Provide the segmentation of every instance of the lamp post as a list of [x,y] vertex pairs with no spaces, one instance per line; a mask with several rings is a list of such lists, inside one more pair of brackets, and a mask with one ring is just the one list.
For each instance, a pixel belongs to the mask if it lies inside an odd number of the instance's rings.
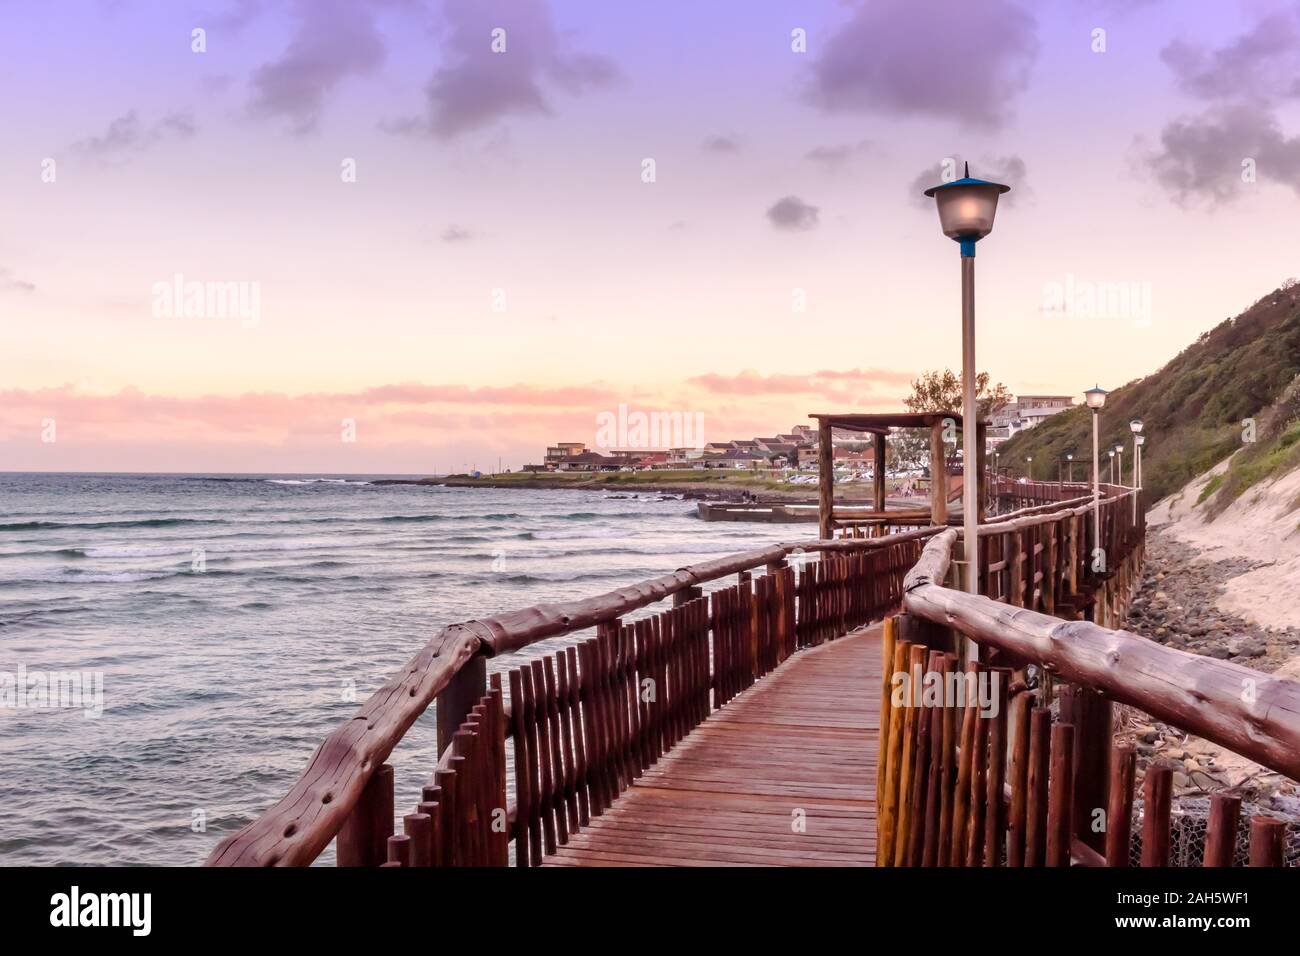
[[1086,390],[1084,395],[1087,406],[1092,410],[1093,472],[1094,525],[1094,562],[1100,547],[1100,501],[1099,478],[1099,412],[1105,403],[1107,392],[1096,385],[1092,389]]
[[1141,448],[1145,440],[1141,433],[1145,424],[1141,418],[1135,418],[1129,424],[1134,437],[1134,486],[1136,490],[1134,497],[1134,521],[1137,521],[1138,501],[1142,485],[1141,468]]
[[1108,449],[1110,476],[1110,483],[1115,485],[1115,453],[1114,449]]
[[1116,469],[1118,476],[1118,484],[1122,485],[1123,479],[1123,470],[1122,461],[1123,447],[1122,443],[1117,443],[1114,448],[1114,452],[1116,459]]
[[[963,178],[930,188],[923,194],[935,199],[943,233],[960,244],[962,310],[963,444],[966,451],[963,473],[963,549],[966,566],[966,588],[969,593],[978,593],[978,551],[977,528],[979,508],[977,481],[977,429],[975,333],[974,318],[974,261],[976,243],[992,231],[999,196],[1009,191],[1010,186],[971,178],[967,162]],[[972,641],[970,650],[978,653]]]
[[1027,466],[1027,476],[1032,482],[1033,478],[1033,472],[1032,465],[1034,456],[1030,455],[1026,456]]
[[1073,453],[1070,453],[1066,456],[1068,464],[1068,482],[1073,483],[1073,461],[1074,457]]

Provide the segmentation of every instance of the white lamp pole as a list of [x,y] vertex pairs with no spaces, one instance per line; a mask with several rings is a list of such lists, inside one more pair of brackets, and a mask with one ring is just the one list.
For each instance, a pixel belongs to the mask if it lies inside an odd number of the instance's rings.
[[1141,449],[1145,439],[1141,434],[1144,424],[1142,418],[1135,418],[1130,423],[1131,431],[1134,437],[1134,486],[1136,490],[1134,494],[1133,517],[1135,524],[1137,520],[1140,492],[1142,486],[1141,467]]
[[1107,392],[1098,386],[1085,391],[1084,395],[1087,405],[1092,411],[1093,475],[1094,521],[1094,562],[1101,547],[1100,538],[1100,507],[1099,468],[1099,411],[1104,406]]
[[[943,233],[960,244],[961,259],[963,394],[962,420],[963,426],[963,550],[966,566],[966,588],[969,593],[978,593],[978,490],[977,405],[974,306],[974,259],[976,242],[992,231],[998,197],[1009,190],[1009,186],[971,178],[967,162],[963,178],[930,188],[924,194],[935,199]],[[969,641],[969,654],[978,655],[977,645]]]
[[1118,484],[1122,486],[1123,480],[1123,467],[1122,463],[1123,445],[1117,442],[1113,453],[1115,456],[1117,465],[1116,469],[1118,474]]

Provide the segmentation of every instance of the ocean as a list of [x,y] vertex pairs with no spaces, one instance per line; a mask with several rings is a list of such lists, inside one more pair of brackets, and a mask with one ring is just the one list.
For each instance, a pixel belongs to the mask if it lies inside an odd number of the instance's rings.
[[[624,499],[600,492],[469,489],[372,484],[378,476],[0,474],[0,786],[0,864],[189,865],[200,864],[221,838],[255,818],[290,787],[320,741],[445,624],[541,602],[589,596],[664,573],[695,561],[809,535],[812,526],[700,522],[692,502],[646,492]],[[394,752],[399,808],[413,802],[436,757],[431,708]]]

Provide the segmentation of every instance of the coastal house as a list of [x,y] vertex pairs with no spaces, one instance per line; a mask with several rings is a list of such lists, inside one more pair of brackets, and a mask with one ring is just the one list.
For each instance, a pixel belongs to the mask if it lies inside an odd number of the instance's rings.
[[571,455],[559,461],[556,465],[556,471],[617,471],[626,465],[625,461],[616,457],[603,455],[593,452],[585,451],[579,454]]
[[543,467],[547,470],[557,470],[562,462],[569,460],[586,452],[586,444],[581,442],[559,442],[552,446],[548,446],[543,461]]

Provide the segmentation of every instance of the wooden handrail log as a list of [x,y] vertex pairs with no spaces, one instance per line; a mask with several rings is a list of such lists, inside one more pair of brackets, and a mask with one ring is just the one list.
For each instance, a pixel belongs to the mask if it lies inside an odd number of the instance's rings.
[[949,531],[929,542],[916,566],[905,580],[903,604],[908,612],[959,631],[977,641],[1042,666],[1065,681],[1090,687],[1111,699],[1139,708],[1152,716],[1225,747],[1279,773],[1300,781],[1300,681],[1274,677],[1236,664],[1172,649],[1122,630],[1110,630],[1087,621],[1068,621],[940,586],[956,532]]
[[337,834],[376,768],[381,766],[403,735],[459,670],[480,649],[480,636],[468,625],[450,625],[420,650],[403,669],[366,701],[355,715],[332,731],[319,746],[292,789],[260,817],[220,843],[208,858],[207,865],[234,866],[304,866],[314,860]]

